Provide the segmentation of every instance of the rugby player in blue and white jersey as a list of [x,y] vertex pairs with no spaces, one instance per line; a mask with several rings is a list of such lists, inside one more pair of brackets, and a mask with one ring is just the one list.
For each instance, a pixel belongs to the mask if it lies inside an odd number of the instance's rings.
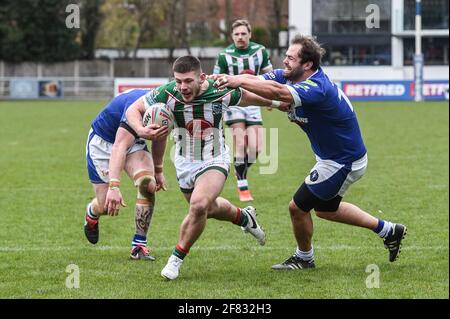
[[[96,244],[99,238],[99,216],[106,214],[117,216],[120,206],[125,206],[120,190],[120,175],[123,169],[133,181],[138,190],[135,211],[135,234],[133,238],[130,259],[154,260],[147,247],[147,235],[154,209],[155,201],[155,192],[166,187],[163,172],[163,158],[168,130],[166,126],[160,127],[155,124],[146,128],[144,133],[152,138],[152,155],[148,150],[145,140],[140,138],[136,132],[125,123],[124,116],[126,111],[131,104],[151,91],[147,89],[133,89],[116,97],[102,110],[92,122],[88,137],[86,148],[86,154],[88,174],[94,189],[95,197],[87,206],[86,210],[84,231],[89,243]],[[111,159],[123,157],[123,161],[115,161]],[[109,165],[113,163],[123,163],[122,168],[117,165]]]
[[289,205],[289,209],[294,233],[298,246],[294,255],[283,262],[271,267],[276,270],[284,270],[310,268],[315,268],[312,242],[313,224],[310,212],[313,208],[318,217],[328,220],[371,229],[384,239],[384,244],[389,250],[389,261],[395,261],[400,251],[401,242],[406,233],[406,227],[401,224],[396,224],[376,218],[352,204],[341,201],[349,186],[363,176],[367,167],[367,153],[352,105],[340,88],[329,79],[320,66],[324,51],[313,37],[298,35],[294,37],[283,61],[285,67],[257,77],[249,75],[228,76],[230,75],[213,76],[216,80],[215,85],[219,87],[241,87],[266,98],[291,103],[290,109],[281,109],[287,111],[289,119],[300,126],[309,138],[317,162],[295,194]]

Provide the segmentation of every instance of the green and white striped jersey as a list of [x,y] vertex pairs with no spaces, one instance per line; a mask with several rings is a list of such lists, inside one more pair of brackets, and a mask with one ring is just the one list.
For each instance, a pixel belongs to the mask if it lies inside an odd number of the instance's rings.
[[250,41],[248,48],[244,49],[239,49],[233,44],[226,48],[219,55],[214,68],[214,74],[228,74],[233,75],[246,74],[260,75],[262,70],[268,67],[272,67],[268,52],[264,46]]
[[200,160],[202,161],[214,158],[224,153],[227,149],[225,142],[223,127],[223,114],[230,106],[239,104],[242,93],[241,89],[225,89],[219,90],[213,86],[214,80],[208,80],[209,85],[208,89],[189,103],[184,102],[181,93],[178,91],[175,80],[157,88],[145,95],[144,100],[146,109],[151,105],[158,103],[165,103],[173,113],[175,119],[174,136],[176,144],[176,152],[177,156],[182,156],[190,160]]

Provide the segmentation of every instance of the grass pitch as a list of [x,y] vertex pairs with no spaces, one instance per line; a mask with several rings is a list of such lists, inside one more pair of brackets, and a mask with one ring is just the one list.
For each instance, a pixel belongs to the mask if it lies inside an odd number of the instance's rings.
[[[261,223],[267,231],[267,244],[263,248],[233,224],[209,220],[205,231],[186,259],[179,279],[173,282],[162,280],[160,272],[178,239],[179,226],[187,211],[187,205],[178,189],[173,165],[167,155],[165,164],[169,190],[157,195],[157,204],[148,239],[157,261],[153,262],[137,262],[128,260],[130,241],[134,231],[133,202],[135,191],[130,181],[124,177],[122,191],[128,206],[115,218],[101,218],[100,241],[95,247],[87,242],[83,233],[84,208],[93,195],[85,167],[85,143],[91,120],[107,102],[55,101],[1,102],[0,107],[0,298],[320,298],[449,298],[449,207],[449,130],[448,103],[354,103],[369,155],[369,168],[364,177],[350,188],[345,199],[381,218],[406,224],[409,230],[399,260],[391,264],[380,238],[370,231],[314,218],[315,227],[314,242],[317,268],[309,271],[273,272],[270,266],[287,258],[295,249],[287,205],[293,194],[313,165],[314,158],[306,136],[279,111],[264,112],[265,127],[278,127],[278,171],[272,175],[258,175],[259,164],[251,168],[249,179]],[[80,272],[80,288],[72,289],[66,288],[67,268],[71,264],[78,265]],[[236,204],[235,181],[231,174],[222,195]],[[366,282],[374,267],[379,269],[379,288],[367,288]]]

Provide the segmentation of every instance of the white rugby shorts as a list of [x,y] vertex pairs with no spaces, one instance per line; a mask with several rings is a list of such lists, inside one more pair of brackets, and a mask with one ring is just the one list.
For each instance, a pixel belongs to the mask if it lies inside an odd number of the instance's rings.
[[175,156],[175,165],[177,177],[180,189],[184,193],[192,193],[194,189],[196,179],[200,176],[207,171],[212,169],[217,170],[221,172],[227,177],[230,170],[231,161],[230,158],[229,151],[227,151],[218,156],[204,161],[198,160],[189,160],[184,157],[180,156]]
[[305,183],[310,191],[319,198],[323,200],[329,200],[338,195],[343,197],[350,185],[354,183],[362,177],[367,169],[368,160],[367,153],[363,157],[352,163],[346,165],[340,164],[331,160],[323,160],[316,156],[317,162],[311,170],[309,175],[305,178]]
[[241,122],[246,124],[246,126],[255,125],[263,125],[262,119],[261,110],[259,106],[253,106],[243,107],[235,106],[231,106],[224,112],[224,120],[227,125],[232,125],[232,124]]
[[[89,132],[86,147],[86,152],[87,168],[90,181],[97,184],[104,183],[109,183],[109,163],[112,151],[113,144],[104,140],[91,129]],[[131,154],[137,151],[143,150],[148,152],[148,148],[144,139],[137,139],[134,144],[128,149],[127,154]]]

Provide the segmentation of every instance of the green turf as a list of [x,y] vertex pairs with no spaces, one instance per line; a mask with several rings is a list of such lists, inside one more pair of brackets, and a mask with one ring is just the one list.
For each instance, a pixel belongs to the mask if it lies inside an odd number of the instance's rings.
[[[449,132],[448,103],[354,103],[369,154],[369,168],[363,179],[352,186],[345,198],[379,217],[406,224],[409,230],[400,259],[394,263],[388,263],[388,254],[379,238],[370,231],[321,220],[314,216],[315,228],[314,240],[317,269],[309,271],[273,272],[269,266],[288,257],[295,249],[287,206],[292,195],[315,162],[305,135],[280,112],[264,112],[265,127],[279,127],[278,170],[274,175],[258,175],[259,166],[251,167],[250,182],[261,224],[267,229],[268,238],[266,246],[261,247],[233,224],[210,220],[205,231],[186,259],[178,281],[165,282],[159,274],[178,238],[179,225],[188,208],[178,189],[173,166],[166,155],[166,175],[170,190],[158,196],[156,209],[149,236],[149,242],[157,259],[154,263],[128,261],[129,247],[134,228],[132,204],[135,192],[130,181],[124,182],[122,189],[128,205],[117,218],[103,218],[101,222],[101,240],[95,247],[86,242],[82,229],[84,209],[92,194],[85,167],[85,143],[91,120],[103,106],[105,101],[91,102],[69,101],[0,102],[0,298],[449,298],[448,204]],[[80,289],[68,289],[65,285],[68,264],[77,264],[80,270]],[[366,267],[373,264],[380,269],[380,288],[366,288]],[[234,177],[228,179],[223,195],[237,205]]]

